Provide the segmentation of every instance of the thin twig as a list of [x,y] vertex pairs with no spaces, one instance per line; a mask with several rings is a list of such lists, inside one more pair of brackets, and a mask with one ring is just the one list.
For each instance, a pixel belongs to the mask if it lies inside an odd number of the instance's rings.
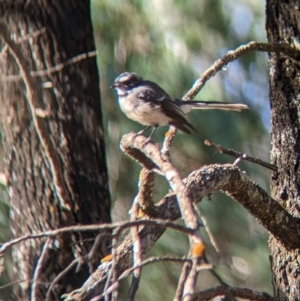
[[39,300],[38,291],[39,278],[41,277],[45,264],[48,260],[49,258],[48,249],[49,251],[49,246],[52,241],[52,238],[48,238],[42,249],[42,251],[33,274],[33,278],[31,288],[31,299],[32,301],[36,301]]
[[247,158],[247,154],[245,154],[247,153],[243,154],[234,161],[233,164],[234,166],[238,166],[238,165],[242,160]]
[[4,289],[11,286],[25,282],[31,283],[30,282],[32,281],[29,279],[22,279],[24,280],[19,280],[5,284],[5,285],[0,286],[0,290]]
[[72,65],[81,61],[88,58],[95,57],[97,54],[97,50],[96,50],[85,53],[79,54],[79,55],[67,60],[66,61],[55,66],[44,70],[40,70],[34,71],[31,72],[31,76],[36,77],[40,77],[46,75],[48,75],[52,73],[60,71],[64,68],[70,65]]
[[[115,281],[112,282],[112,286],[111,284],[111,280],[113,277],[114,269],[111,267],[108,273],[108,274],[105,285],[103,291],[102,295],[96,296],[98,297],[93,298],[93,300],[97,301],[101,299],[102,299],[103,296],[105,301],[110,301],[110,297],[109,294],[113,292],[115,289],[116,291],[119,285],[119,282]],[[114,239],[111,241],[114,242]],[[108,289],[111,288],[111,290]]]
[[140,273],[136,273],[137,270],[140,270],[140,268],[136,268],[134,272],[132,277],[131,286],[130,286],[126,300],[127,301],[133,301],[137,291],[138,290],[141,277],[141,275]]
[[[139,234],[139,228],[140,227],[136,226],[130,228],[132,240],[133,242],[133,267],[135,267],[141,263],[142,261],[142,252],[141,248],[142,248],[141,240]],[[133,272],[132,281],[131,285],[129,289],[126,301],[133,301],[136,293],[138,289],[141,276],[141,268],[136,268]],[[130,211],[131,212],[131,216],[130,220],[133,221],[137,220],[137,218],[139,211],[139,199],[141,199],[141,186],[138,194],[133,203],[132,207]],[[141,179],[140,182],[141,184]]]
[[81,258],[77,258],[73,260],[64,270],[59,273],[51,283],[50,287],[48,289],[46,294],[45,301],[50,301],[51,293],[51,292],[55,285],[69,273],[82,259]]
[[[223,286],[229,286],[222,278],[214,269],[210,269],[211,274],[215,277],[218,282]],[[206,256],[204,255],[203,257],[203,261],[207,264],[210,264]]]
[[184,283],[184,287],[182,300],[185,301],[189,301],[192,299],[192,295],[196,284],[197,278],[199,272],[198,268],[201,259],[199,257],[195,257],[192,261],[192,265],[187,278],[185,282]]
[[[18,44],[22,43],[30,39],[30,38],[34,38],[46,32],[46,28],[44,26],[43,28],[39,30],[24,36],[20,38],[16,39],[15,43]],[[7,44],[5,44],[1,51],[0,56],[7,52],[8,48],[9,49]],[[17,75],[18,79],[19,79],[23,78],[19,75]],[[4,79],[7,80],[7,77],[4,76]],[[13,75],[13,77],[16,77],[16,75]]]
[[93,262],[94,264],[96,259],[97,261],[97,257],[100,245],[103,240],[107,239],[107,240],[112,238],[112,234],[108,233],[99,233],[101,234],[97,235],[96,239],[94,239],[93,245],[89,252],[87,256],[88,260],[89,267],[90,269],[90,273],[94,273],[94,269]]
[[181,273],[179,279],[175,294],[173,301],[181,301],[182,299],[183,292],[185,283],[188,276],[189,275],[192,264],[191,260],[184,263],[186,264],[183,265]]
[[218,254],[220,251],[215,239],[208,225],[206,218],[202,213],[198,206],[194,202],[194,208],[195,210],[198,214],[200,218],[201,219],[205,229],[207,233],[211,243],[215,249]]
[[[284,43],[273,43],[275,44],[263,43],[252,42],[241,46],[234,50],[229,52],[221,58],[214,62],[212,66],[202,73],[202,75],[195,82],[190,90],[183,96],[182,100],[192,100],[200,91],[208,80],[212,77],[225,66],[243,56],[247,54],[255,51],[264,52],[268,52],[283,53],[287,55],[296,60],[299,60],[300,56],[300,51],[296,47],[292,47],[288,44]],[[162,150],[163,154],[168,155],[172,142],[177,132],[172,125],[166,135],[163,145]]]
[[[116,279],[118,278],[117,271],[117,265],[116,252],[118,240],[118,238],[121,232],[121,227],[117,227],[113,232],[112,245],[111,251],[112,259],[112,264],[110,272],[105,285],[104,292],[108,290],[107,289],[110,285],[110,284],[112,278],[113,289],[111,293],[112,293],[112,300],[117,300],[118,294],[118,289],[117,291],[119,281]],[[105,300],[110,300],[108,293],[107,293],[103,296],[105,296]]]
[[118,280],[120,281],[121,280],[127,277],[133,272],[135,268],[139,267],[143,267],[150,264],[158,262],[176,262],[183,263],[187,262],[191,263],[192,262],[191,259],[189,259],[185,257],[178,257],[168,255],[161,257],[155,257],[157,256],[151,257],[143,261],[138,265],[134,267],[131,267],[124,271],[120,276]]
[[0,55],[0,59],[2,55],[3,58],[5,53],[6,54],[8,49],[9,49],[7,44],[5,44],[1,50]]
[[[97,50],[96,50],[85,53],[79,54],[79,55],[67,60],[64,62],[52,67],[43,70],[31,71],[29,72],[32,77],[39,77],[51,74],[60,71],[66,67],[73,64],[77,63],[83,60],[88,58],[95,57],[97,54]],[[11,75],[7,76],[2,76],[2,78],[6,81],[12,81],[21,80],[23,76],[19,75]]]
[[161,151],[161,152],[165,159],[170,157],[170,149],[176,135],[177,131],[176,127],[172,126],[171,125],[168,131],[165,136],[165,137]]
[[244,156],[245,154],[229,149],[224,148],[220,145],[212,142],[207,139],[204,142],[206,145],[212,147],[220,153],[229,155],[238,158],[242,158],[244,160],[257,164],[272,170],[275,171],[277,171],[277,166],[259,159],[248,156],[249,155]]
[[73,226],[66,227],[50,231],[45,231],[40,233],[32,234],[25,235],[7,242],[2,245],[0,249],[0,254],[2,254],[9,248],[23,241],[30,239],[36,239],[46,237],[54,237],[60,234],[71,232],[81,232],[90,231],[105,230],[114,229],[118,227],[123,230],[129,228],[133,226],[144,225],[161,226],[175,230],[183,233],[189,235],[195,232],[192,229],[176,224],[172,222],[161,219],[155,219],[147,220],[143,219],[145,220],[141,220],[129,222],[121,222],[109,224],[104,224]]
[[299,49],[292,47],[288,44],[284,43],[273,43],[275,44],[266,43],[250,42],[241,46],[234,50],[230,51],[225,55],[221,58],[214,62],[212,66],[206,70],[194,84],[192,88],[184,95],[183,100],[190,100],[194,98],[200,91],[208,80],[224,67],[228,65],[230,62],[234,61],[243,56],[252,52],[258,51],[261,52],[269,52],[282,53],[287,55],[296,60],[298,60],[300,56],[300,52]]
[[103,292],[101,296],[99,296],[100,298],[104,296],[106,295],[104,294],[110,294],[114,288],[114,287],[118,285],[119,281],[120,281],[124,279],[130,275],[136,268],[140,268],[153,263],[162,262],[175,262],[184,263],[189,262],[191,265],[192,261],[192,260],[187,258],[181,257],[163,256],[165,257],[151,257],[143,261],[138,265],[127,269],[119,276],[117,283],[112,284],[107,290]]
[[46,32],[46,27],[45,27],[41,28],[41,29],[28,34],[17,39],[16,39],[15,43],[18,44],[22,43],[30,39],[30,38],[34,38],[37,37],[42,34]]

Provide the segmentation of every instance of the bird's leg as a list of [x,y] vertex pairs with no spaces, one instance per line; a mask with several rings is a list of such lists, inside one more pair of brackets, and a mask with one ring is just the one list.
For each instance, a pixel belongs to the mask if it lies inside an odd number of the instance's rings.
[[[149,137],[145,140],[144,147],[146,146],[149,141],[150,141],[152,136],[156,130],[158,126],[156,125],[157,126],[153,126],[153,128],[153,129]],[[152,126],[147,126],[147,127],[137,133],[137,135],[141,135],[142,134],[147,130],[152,127]]]
[[150,140],[152,136],[156,130],[157,128],[157,126],[154,126],[152,131],[150,135],[147,140]]
[[144,132],[150,128],[151,128],[151,126],[147,126],[147,127],[137,133],[139,135],[143,134]]
[[150,141],[152,136],[156,130],[157,128],[157,126],[154,126],[152,131],[149,137],[146,139],[145,144],[145,145]]

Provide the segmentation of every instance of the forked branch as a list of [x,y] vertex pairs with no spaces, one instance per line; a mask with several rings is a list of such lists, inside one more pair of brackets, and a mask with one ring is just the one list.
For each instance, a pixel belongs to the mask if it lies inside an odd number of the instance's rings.
[[[291,215],[274,200],[261,188],[247,177],[238,167],[231,164],[221,165],[216,163],[215,165],[205,166],[191,173],[187,178],[183,180],[187,191],[194,203],[200,202],[203,197],[212,194],[217,191],[223,191],[245,207],[262,225],[288,248],[296,248],[300,246],[300,238],[298,234],[300,230],[300,226],[295,218]],[[99,267],[96,271],[79,290],[73,292],[68,296],[67,300],[89,300],[93,293],[102,291],[108,271],[107,263]],[[156,216],[163,219],[174,220],[180,218],[180,212],[175,193],[170,193],[155,206]],[[120,246],[116,249],[116,257],[119,274],[132,266],[132,244],[131,235],[128,235]],[[139,234],[141,241],[143,255],[149,251],[166,229],[162,226],[145,226]],[[147,139],[143,136],[131,133],[124,136],[122,141],[122,145],[125,149],[130,148],[131,156],[136,154],[140,159],[140,153]],[[158,147],[153,144],[145,153],[152,159],[160,153]]]

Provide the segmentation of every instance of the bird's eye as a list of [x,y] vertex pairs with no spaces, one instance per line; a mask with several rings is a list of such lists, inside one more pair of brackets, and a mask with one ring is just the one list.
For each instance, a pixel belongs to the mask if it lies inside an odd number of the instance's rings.
[[131,87],[135,86],[139,83],[138,82],[137,80],[130,80],[132,81],[128,81],[127,85]]

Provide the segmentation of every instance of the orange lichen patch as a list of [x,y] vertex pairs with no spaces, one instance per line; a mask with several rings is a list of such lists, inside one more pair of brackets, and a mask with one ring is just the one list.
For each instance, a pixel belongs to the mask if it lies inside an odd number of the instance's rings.
[[203,256],[205,252],[205,245],[201,242],[196,244],[195,244],[192,250],[192,255],[195,256],[199,257],[203,257]]
[[165,137],[169,137],[173,135],[173,132],[171,131],[167,131],[165,135]]
[[112,259],[112,254],[110,254],[106,256],[101,259],[101,263],[111,261]]
[[140,218],[141,218],[145,217],[146,213],[142,210],[144,209],[139,208],[138,214],[137,217]]
[[49,211],[53,214],[56,210],[56,208],[55,207],[51,205],[49,208]]

